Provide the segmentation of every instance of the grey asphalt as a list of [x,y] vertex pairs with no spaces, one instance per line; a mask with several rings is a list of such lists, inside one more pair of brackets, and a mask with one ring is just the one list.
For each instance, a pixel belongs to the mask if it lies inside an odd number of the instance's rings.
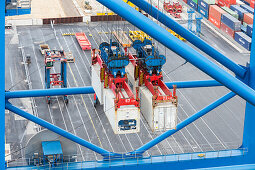
[[[67,65],[67,75],[68,87],[91,86],[90,73],[90,64],[91,62],[90,51],[82,51],[77,42],[74,36],[62,36],[62,33],[73,32],[85,32],[89,39],[93,48],[98,48],[99,43],[103,41],[109,41],[112,35],[104,33],[113,29],[132,30],[137,30],[134,26],[121,22],[107,23],[74,24],[66,25],[55,25],[56,38],[53,29],[49,26],[34,26],[18,27],[17,31],[19,39],[18,43],[10,44],[14,34],[13,31],[6,35],[6,89],[16,83],[21,81],[13,90],[17,90],[28,89],[27,83],[23,80],[26,78],[22,57],[20,46],[24,51],[24,55],[30,54],[32,62],[28,67],[32,89],[44,89],[44,61],[39,49],[39,44],[45,43],[49,44],[50,48],[63,49],[66,51],[71,51],[75,57],[75,63],[71,63]],[[93,108],[93,95],[77,95],[73,96],[69,96],[69,104],[64,104],[62,96],[56,97],[52,97],[52,102],[49,106],[44,98],[35,98],[34,101],[36,108],[36,115],[43,119],[101,147],[110,151],[119,152],[126,152],[134,150],[162,133],[162,132],[155,133],[151,131],[143,117],[141,121],[141,132],[135,134],[115,135],[101,106]],[[145,156],[152,155],[185,153],[190,152],[197,152],[237,148],[241,145],[244,115],[245,101],[239,97],[235,97],[203,117],[167,139],[145,153]],[[177,93],[179,99],[178,112],[178,123],[190,116],[230,91],[224,87],[211,87],[209,88],[187,89],[179,89]],[[164,82],[174,81],[197,80],[210,79],[210,77],[188,63],[172,72],[177,67],[186,62],[176,54],[166,48],[163,45],[155,43],[162,54],[167,55],[167,62],[163,68]],[[245,65],[249,59],[248,55],[238,53],[235,49],[202,24],[202,38],[214,47],[239,64]],[[12,143],[15,141],[20,141],[24,132],[27,122],[26,120],[15,120],[11,112],[6,124],[7,129],[6,134],[7,143]],[[79,160],[91,160],[100,159],[100,156],[85,148],[77,145],[78,148]],[[29,137],[26,133],[24,138],[19,144],[13,144],[14,150],[20,150],[20,147],[24,147]],[[18,100],[12,101],[21,108],[25,108],[24,101]],[[55,71],[59,71],[60,66],[55,64]],[[25,155],[20,152],[17,158]],[[88,34],[94,35],[90,38]],[[103,32],[101,35],[97,32]],[[131,49],[130,52],[135,51]]]

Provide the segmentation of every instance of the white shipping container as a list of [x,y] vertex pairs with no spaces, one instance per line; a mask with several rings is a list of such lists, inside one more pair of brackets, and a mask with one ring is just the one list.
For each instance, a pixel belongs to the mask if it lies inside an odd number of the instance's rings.
[[[134,105],[121,106],[116,110],[115,111],[115,106],[114,99],[115,101],[115,96],[111,89],[104,89],[104,111],[110,123],[115,134],[119,134],[136,133],[140,131],[140,110],[139,108],[134,106]],[[125,93],[123,90],[122,93]]]
[[[148,88],[146,86],[142,86],[139,90],[139,94],[141,102],[141,112],[145,118],[149,125],[153,132],[154,131],[163,131],[173,129],[175,129],[177,124],[177,106],[171,102],[166,102],[158,103],[153,105],[152,95]],[[162,91],[161,88],[160,91]]]
[[100,77],[100,66],[99,64],[95,64],[91,66],[91,83],[94,90],[101,105],[102,103],[103,105],[103,96],[104,82],[101,82]]
[[126,66],[125,70],[127,74],[128,81],[128,85],[129,85],[132,91],[136,98],[136,86],[137,88],[139,84],[139,80],[137,80],[139,79],[135,80],[134,75],[134,71],[135,67],[134,66],[131,62],[127,65],[129,66]]

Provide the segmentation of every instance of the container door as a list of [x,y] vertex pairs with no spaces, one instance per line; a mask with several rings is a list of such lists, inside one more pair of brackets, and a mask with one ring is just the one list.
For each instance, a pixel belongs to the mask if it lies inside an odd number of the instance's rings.
[[172,119],[171,112],[171,107],[166,107],[164,108],[165,118],[165,129],[171,129],[171,117]]

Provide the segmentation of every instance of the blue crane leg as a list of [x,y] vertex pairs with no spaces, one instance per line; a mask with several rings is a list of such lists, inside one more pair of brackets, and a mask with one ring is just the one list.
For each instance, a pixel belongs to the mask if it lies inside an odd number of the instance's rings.
[[191,81],[175,82],[168,82],[164,83],[168,86],[168,88],[172,89],[174,84],[175,85],[176,85],[178,90],[178,88],[190,88],[205,87],[221,86],[224,86],[215,80],[199,80],[197,81]]
[[102,155],[103,156],[108,156],[112,154],[114,154],[89,142],[70,133],[52,124],[47,122],[44,120],[30,114],[12,105],[11,103],[7,102],[6,103],[5,108],[31,121],[54,132],[70,140],[96,152]]
[[245,76],[246,70],[237,64],[212,47],[204,41],[192,33],[182,26],[165,14],[144,0],[128,0],[146,12],[166,26],[174,31],[186,39],[191,43],[210,56],[232,71],[237,75],[241,77]]
[[255,106],[255,91],[239,80],[228,73],[223,69],[189,46],[181,41],[166,30],[158,25],[148,18],[134,9],[123,1],[115,0],[96,0],[131,23],[137,27],[142,30],[174,52],[178,54],[186,60],[210,76],[246,100]]
[[131,153],[134,154],[140,154],[144,153],[144,152],[162,141],[180,130],[196,120],[203,116],[209,112],[222,104],[236,95],[235,93],[231,92],[214,102],[198,112],[180,123],[176,126],[176,129],[170,130],[162,134],[144,145]]
[[[247,102],[246,104],[245,117],[244,123],[243,142],[243,146],[241,147],[248,148],[249,151],[248,154],[253,163],[255,162],[255,129],[255,122],[254,124],[255,118],[255,106]],[[253,24],[252,40],[251,49],[250,59],[249,76],[249,86],[254,89],[255,89],[255,42],[255,25]],[[253,22],[254,24],[255,22],[255,17]]]
[[70,95],[81,94],[91,94],[95,93],[94,89],[93,88],[89,86],[90,87],[82,87],[70,88],[66,88],[62,89],[62,88],[51,89],[47,89],[29,90],[15,91],[9,92],[5,92],[5,98],[7,99],[14,98],[18,98],[35,97],[52,96]]

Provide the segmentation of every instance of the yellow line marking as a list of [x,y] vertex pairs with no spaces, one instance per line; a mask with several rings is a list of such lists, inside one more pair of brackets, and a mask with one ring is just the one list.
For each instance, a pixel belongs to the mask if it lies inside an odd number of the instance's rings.
[[[85,103],[85,101],[82,95],[80,95],[81,97],[86,110],[89,116],[89,117],[94,129],[95,129],[96,135],[99,141],[100,147],[104,147],[102,145],[102,143],[100,139],[94,124],[90,114]],[[72,70],[69,63],[67,63],[70,70],[73,78],[77,87],[78,87],[78,84],[75,78]]]

